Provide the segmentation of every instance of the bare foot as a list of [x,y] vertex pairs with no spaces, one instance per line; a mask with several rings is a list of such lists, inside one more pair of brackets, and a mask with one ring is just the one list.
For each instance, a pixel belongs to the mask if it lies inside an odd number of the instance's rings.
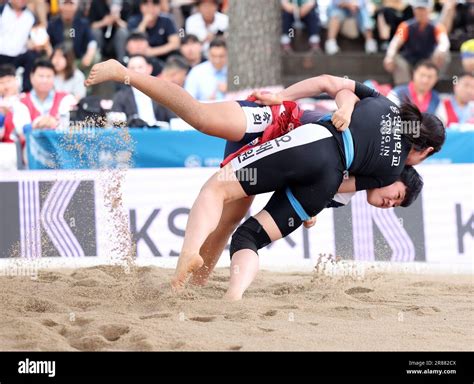
[[187,279],[189,275],[201,268],[204,262],[202,258],[199,254],[189,255],[182,254],[179,258],[178,263],[175,274],[171,281],[172,289],[176,292],[182,291],[184,289]]
[[224,296],[223,298],[224,300],[233,302],[242,300],[242,295],[240,294],[233,293],[228,291]]
[[127,83],[127,71],[125,67],[116,60],[111,59],[101,63],[96,64],[93,66],[85,83],[86,86],[90,86],[98,84],[109,81],[123,82]]

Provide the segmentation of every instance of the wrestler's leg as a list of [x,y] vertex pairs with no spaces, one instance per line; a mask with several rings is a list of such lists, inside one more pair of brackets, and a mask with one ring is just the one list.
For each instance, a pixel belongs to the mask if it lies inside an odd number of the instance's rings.
[[205,242],[201,247],[200,254],[204,262],[203,266],[192,275],[190,282],[192,284],[202,286],[206,285],[209,277],[218,261],[228,242],[230,237],[247,213],[255,197],[250,197],[238,200],[225,204],[223,210],[220,222],[212,234],[208,236]]
[[85,84],[89,86],[108,81],[120,82],[134,87],[147,95],[158,103],[173,111],[177,115],[196,129],[206,134],[238,142],[244,136],[247,126],[247,120],[245,114],[239,104],[234,101],[211,103],[202,103],[196,100],[180,86],[153,76],[146,75],[131,71],[115,60],[109,60],[104,62],[94,65]]

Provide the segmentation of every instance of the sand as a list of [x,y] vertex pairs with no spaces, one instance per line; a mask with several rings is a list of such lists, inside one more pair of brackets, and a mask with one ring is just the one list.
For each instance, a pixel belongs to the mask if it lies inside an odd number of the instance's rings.
[[228,281],[228,269],[217,270],[207,287],[190,289],[179,298],[171,294],[168,285],[172,270],[149,267],[134,267],[127,275],[121,267],[100,266],[73,270],[40,271],[36,280],[26,277],[0,277],[0,350],[52,351],[137,350],[141,351],[162,350],[182,351],[187,350],[361,350],[365,351],[384,350],[474,350],[473,277],[466,275],[438,275],[391,273],[370,273],[360,280],[354,277],[331,277],[313,273],[281,273],[262,271],[241,302],[231,303],[222,300]]

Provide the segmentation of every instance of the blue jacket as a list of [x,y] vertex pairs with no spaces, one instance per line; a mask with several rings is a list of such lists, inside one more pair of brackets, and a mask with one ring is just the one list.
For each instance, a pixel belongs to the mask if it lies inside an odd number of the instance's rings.
[[[95,40],[91,28],[87,19],[81,17],[79,13],[75,15],[70,33],[73,41],[73,45],[76,58],[81,59],[87,51],[87,47],[90,42]],[[54,47],[64,42],[64,24],[61,18],[58,16],[49,21],[47,31],[48,32],[52,46]]]

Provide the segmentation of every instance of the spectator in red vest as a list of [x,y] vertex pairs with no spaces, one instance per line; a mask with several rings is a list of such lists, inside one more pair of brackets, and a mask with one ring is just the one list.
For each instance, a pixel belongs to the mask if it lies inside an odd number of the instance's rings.
[[19,83],[17,80],[14,66],[10,64],[0,65],[0,142],[14,142],[18,140],[24,145],[23,132],[23,127],[31,122],[28,111],[25,105],[20,102]]
[[394,88],[386,97],[399,106],[407,101],[417,106],[420,111],[424,113],[427,112],[433,114],[435,113],[440,103],[440,95],[434,88],[439,78],[439,71],[436,65],[430,61],[421,61],[414,69],[412,81],[405,85],[400,85]]
[[443,100],[438,109],[436,114],[448,128],[452,124],[464,124],[469,123],[474,124],[474,74],[470,73],[466,73],[455,79],[453,87],[453,95],[451,95],[447,98]]
[[59,121],[59,115],[68,114],[72,106],[76,104],[75,96],[62,92],[56,92],[54,88],[55,72],[53,64],[49,61],[45,60],[38,60],[34,65],[31,74],[32,91],[27,93],[21,100],[23,104],[25,104],[28,109],[32,124],[33,129],[54,129],[58,127]]

